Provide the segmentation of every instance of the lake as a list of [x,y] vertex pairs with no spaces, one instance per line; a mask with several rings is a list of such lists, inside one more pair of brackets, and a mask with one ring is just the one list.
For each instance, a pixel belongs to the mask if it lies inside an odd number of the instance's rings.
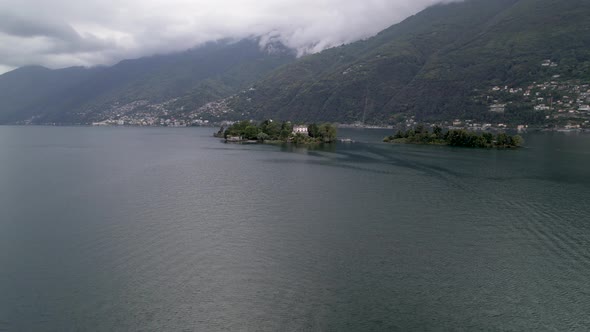
[[225,144],[210,136],[215,128],[0,127],[0,331],[78,331],[82,330],[211,331],[554,330],[590,330],[590,134],[541,133],[525,135],[525,148],[518,150],[478,150],[435,146],[389,145],[379,142],[390,131],[341,129],[339,135],[356,139],[357,143],[311,148],[286,146]]

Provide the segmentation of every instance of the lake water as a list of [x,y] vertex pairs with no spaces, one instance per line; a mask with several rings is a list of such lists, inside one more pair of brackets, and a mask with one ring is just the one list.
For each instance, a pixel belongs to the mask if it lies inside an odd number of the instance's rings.
[[431,146],[387,145],[379,142],[389,131],[375,130],[340,130],[341,135],[358,139],[357,143],[314,149],[260,145],[230,145],[211,137],[214,128],[188,128],[0,127],[0,331],[105,331],[124,330],[163,331],[323,331],[438,330],[590,330],[590,134],[527,134],[525,149],[515,151],[479,150]]

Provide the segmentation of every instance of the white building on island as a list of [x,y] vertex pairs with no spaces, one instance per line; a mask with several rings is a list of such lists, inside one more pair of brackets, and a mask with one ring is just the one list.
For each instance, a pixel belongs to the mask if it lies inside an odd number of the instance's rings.
[[308,130],[307,126],[294,126],[293,129],[293,134],[297,134],[299,133],[304,135],[308,135]]

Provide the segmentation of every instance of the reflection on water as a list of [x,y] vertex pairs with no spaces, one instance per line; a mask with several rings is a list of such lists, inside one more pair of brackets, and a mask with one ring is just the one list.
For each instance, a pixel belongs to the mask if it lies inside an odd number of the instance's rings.
[[589,156],[590,135],[532,134],[526,137],[527,147],[519,151],[478,150],[444,147],[382,144],[379,140],[389,132],[376,130],[341,130],[341,135],[355,139],[359,143],[309,147],[223,144],[211,136],[210,129],[0,127],[0,267],[0,330],[341,330],[587,330],[589,324],[590,226],[588,202],[590,198]]

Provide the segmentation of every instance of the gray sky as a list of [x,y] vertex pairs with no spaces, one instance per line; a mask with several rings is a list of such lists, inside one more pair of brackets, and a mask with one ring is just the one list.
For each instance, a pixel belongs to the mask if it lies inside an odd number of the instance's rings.
[[88,66],[103,64],[109,65],[124,59],[188,49],[204,42],[224,38],[241,38],[251,36],[261,36],[278,40],[302,54],[320,51],[326,48],[368,37],[393,24],[433,4],[450,0],[211,0],[0,0],[0,73],[25,65],[38,64],[53,68],[81,65]]

